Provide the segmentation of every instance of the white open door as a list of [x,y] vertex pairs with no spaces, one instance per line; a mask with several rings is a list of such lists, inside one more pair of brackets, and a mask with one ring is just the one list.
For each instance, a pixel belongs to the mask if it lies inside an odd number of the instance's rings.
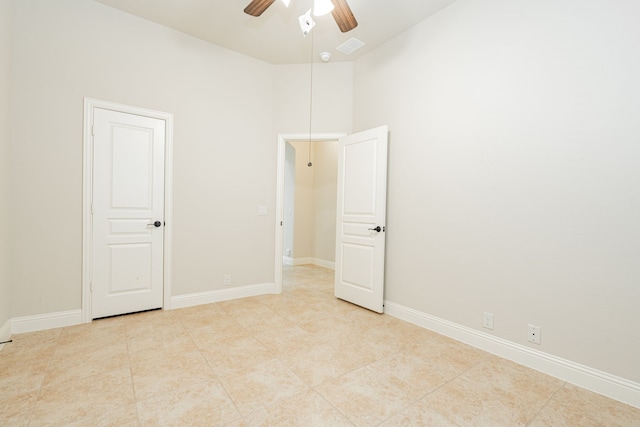
[[383,313],[384,285],[386,190],[388,127],[384,126],[344,137],[339,140],[337,214],[336,229],[335,296],[379,313]]
[[96,108],[94,112],[93,139],[92,262],[92,318],[97,318],[163,307],[164,183],[165,157],[165,120]]

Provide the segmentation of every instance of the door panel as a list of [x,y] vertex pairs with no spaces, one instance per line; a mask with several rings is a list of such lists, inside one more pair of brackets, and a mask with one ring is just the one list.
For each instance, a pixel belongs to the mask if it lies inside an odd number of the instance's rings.
[[113,296],[128,293],[135,293],[141,291],[148,291],[151,287],[152,250],[151,243],[135,243],[133,244],[114,244],[108,245],[109,255],[109,271],[107,287],[107,298]]
[[[93,245],[92,302],[92,317],[96,318],[163,307],[163,250],[164,168],[165,124],[163,120],[107,110],[94,109],[94,140],[93,221],[92,225]],[[160,228],[154,225],[154,221],[160,221]]]
[[384,269],[387,155],[388,127],[384,126],[356,134],[341,138],[339,144],[338,173],[338,191],[336,237],[336,272],[335,295],[340,298],[377,312],[383,313],[384,285]]

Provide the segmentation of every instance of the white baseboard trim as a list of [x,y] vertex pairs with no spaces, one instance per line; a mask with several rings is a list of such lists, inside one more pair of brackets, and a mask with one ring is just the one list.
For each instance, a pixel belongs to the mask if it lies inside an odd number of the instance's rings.
[[[8,319],[0,328],[0,342],[2,342],[10,340],[12,335],[11,330],[11,319]],[[4,344],[0,344],[0,349],[1,351],[4,346]]]
[[333,270],[335,270],[335,263],[330,261],[322,260],[323,259],[314,258],[312,263],[315,265],[325,268]]
[[288,258],[290,261],[292,263],[287,265],[302,265],[311,264],[330,269],[335,270],[335,263],[333,262],[320,259],[312,257],[306,257],[304,258]]
[[267,283],[265,284],[260,284],[244,286],[190,294],[181,295],[172,297],[171,302],[171,309],[175,309],[230,300],[268,294],[276,294],[275,283]]
[[458,324],[385,300],[385,313],[486,351],[491,353],[597,393],[636,407],[640,409],[640,384],[611,374],[558,357]]
[[30,332],[82,324],[82,310],[79,309],[73,310],[21,317],[16,317],[11,319],[11,331],[13,334]]

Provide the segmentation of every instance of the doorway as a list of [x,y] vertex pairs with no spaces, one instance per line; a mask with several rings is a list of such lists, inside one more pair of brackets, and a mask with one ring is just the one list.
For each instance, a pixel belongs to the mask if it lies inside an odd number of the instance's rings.
[[[337,170],[337,140],[346,134],[322,134],[282,134],[278,136],[276,224],[275,277],[276,293],[282,292],[283,264],[297,265],[306,264],[314,264],[333,269],[333,259],[335,252],[335,213],[336,191],[335,177]],[[307,167],[309,161],[313,164]]]
[[173,119],[172,114],[85,98],[83,186],[83,255],[82,320],[86,323],[95,318],[157,308],[170,308],[171,286],[171,255],[172,135]]

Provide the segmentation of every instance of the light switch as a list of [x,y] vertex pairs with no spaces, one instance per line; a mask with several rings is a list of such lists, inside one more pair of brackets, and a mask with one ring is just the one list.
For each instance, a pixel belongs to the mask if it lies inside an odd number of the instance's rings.
[[258,215],[261,216],[266,216],[268,215],[267,210],[267,206],[263,205],[259,205],[258,208]]

